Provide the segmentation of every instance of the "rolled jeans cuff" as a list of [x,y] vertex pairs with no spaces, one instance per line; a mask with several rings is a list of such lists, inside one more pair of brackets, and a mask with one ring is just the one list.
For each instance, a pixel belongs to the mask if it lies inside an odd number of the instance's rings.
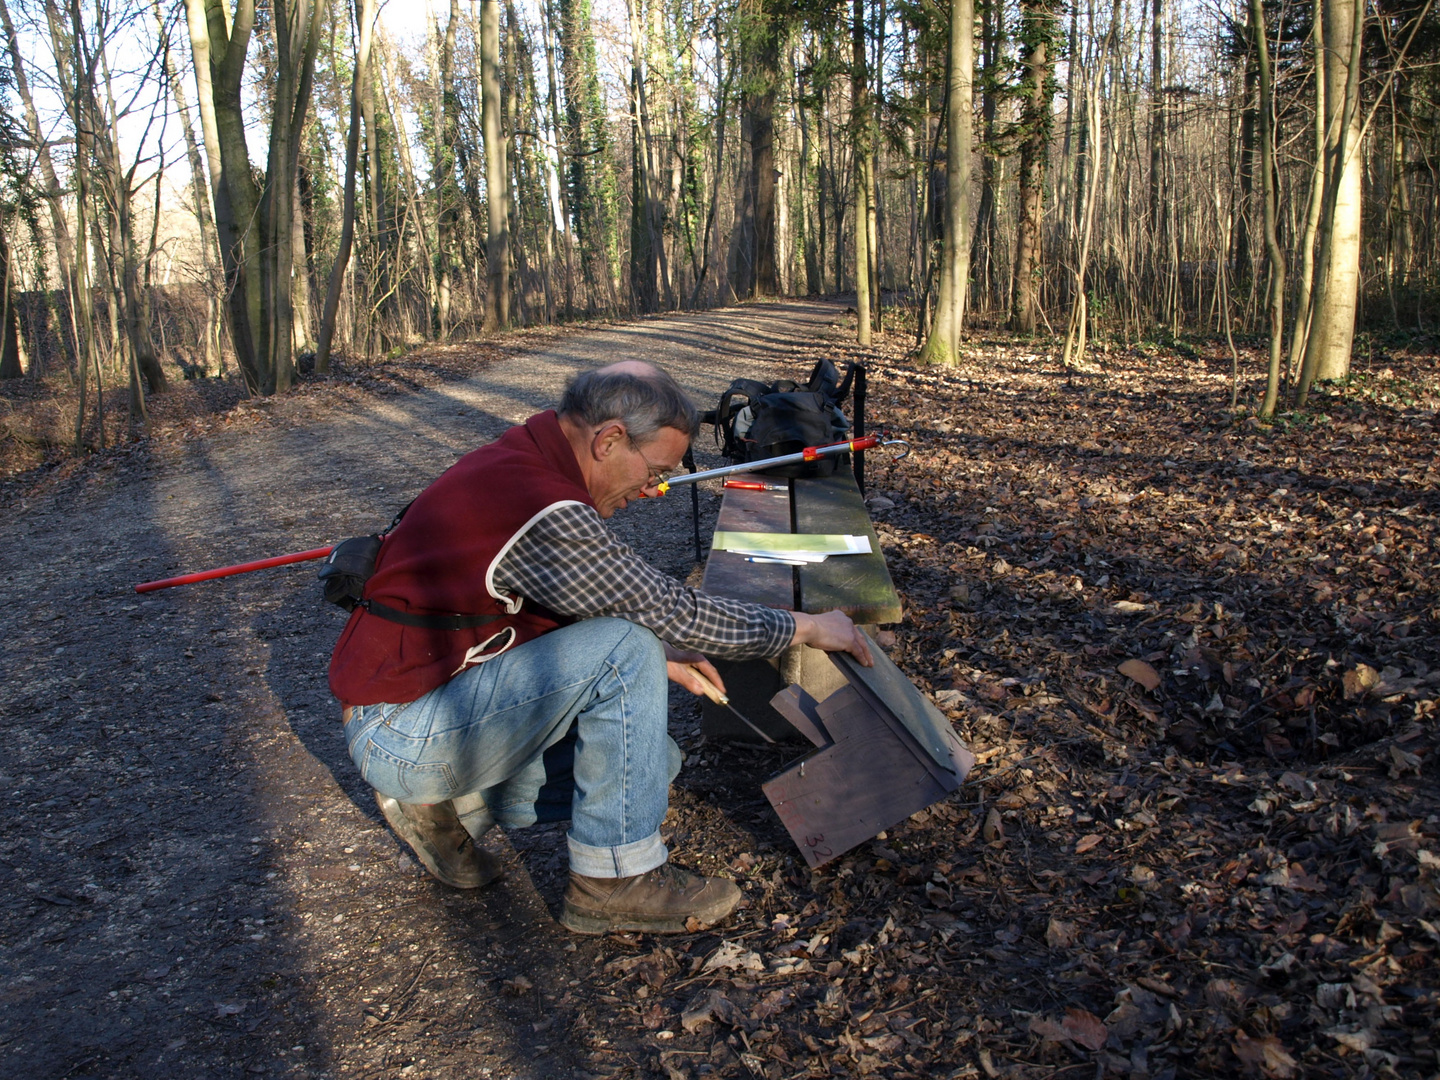
[[668,858],[668,851],[657,830],[646,838],[624,845],[609,847],[596,847],[579,842],[571,835],[567,836],[571,872],[587,877],[602,878],[622,878],[643,874],[665,863]]
[[480,841],[496,823],[496,818],[486,805],[482,796],[478,793],[470,793],[455,797],[452,801],[453,808],[463,826],[474,840]]

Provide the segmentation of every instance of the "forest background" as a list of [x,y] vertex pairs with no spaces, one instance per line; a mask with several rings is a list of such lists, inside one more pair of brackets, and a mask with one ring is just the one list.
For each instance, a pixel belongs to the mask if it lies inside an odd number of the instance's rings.
[[[1430,3],[897,3],[451,4],[414,13],[415,33],[376,23],[374,4],[0,0],[0,403],[0,474],[83,452],[3,483],[15,669],[0,704],[15,742],[0,771],[18,813],[0,845],[0,876],[19,899],[0,914],[9,960],[0,1044],[35,1075],[182,1075],[558,1075],[550,1051],[587,1076],[818,1076],[1434,1076],[1437,1004],[1436,602],[1437,18]],[[802,873],[752,785],[781,762],[766,751],[713,752],[692,726],[674,823],[676,849],[742,881],[751,904],[733,942],[705,934],[662,948],[614,937],[576,947],[545,931],[565,880],[559,832],[517,841],[514,890],[439,899],[363,806],[319,670],[334,637],[298,590],[258,579],[135,602],[132,571],[178,572],[370,530],[489,423],[511,423],[551,339],[584,339],[583,363],[647,354],[716,392],[734,373],[802,377],[818,353],[870,364],[872,409],[915,453],[873,471],[869,507],[907,615],[891,655],[948,714],[982,761],[963,795],[902,823],[822,876]],[[844,295],[841,304],[788,300],[576,334],[542,328],[786,295]],[[642,539],[689,552],[684,528],[651,528]]]
[[1223,337],[1237,367],[1268,340],[1262,415],[1303,403],[1313,381],[1347,377],[1356,327],[1370,335],[1423,332],[1437,301],[1436,65],[1440,25],[1430,0],[1278,2],[922,0],[630,0],[593,9],[588,0],[435,4],[378,19],[375,1],[224,0],[2,0],[0,216],[4,377],[39,383],[64,402],[15,437],[32,445],[104,445],[104,387],[118,387],[131,433],[147,423],[147,399],[179,376],[230,375],[250,394],[284,391],[301,371],[327,372],[334,353],[361,362],[502,327],[720,305],[754,297],[854,293],[861,345],[878,331],[912,336],[921,362],[954,362],[964,324],[1064,334],[1064,365],[1084,367],[1089,339],[1176,342],[1188,335]]

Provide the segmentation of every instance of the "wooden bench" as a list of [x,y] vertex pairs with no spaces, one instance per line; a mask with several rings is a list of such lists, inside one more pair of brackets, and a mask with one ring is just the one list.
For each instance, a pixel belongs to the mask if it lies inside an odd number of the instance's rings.
[[[777,490],[725,488],[716,531],[816,533],[865,535],[870,538],[871,554],[833,556],[823,562],[799,567],[753,562],[735,553],[712,550],[707,560],[702,587],[708,593],[812,614],[838,609],[872,632],[878,625],[900,621],[903,612],[852,470],[843,462],[832,476],[791,480],[761,477]],[[736,709],[776,740],[801,740],[805,737],[769,703],[771,698],[786,687],[795,684],[820,701],[847,682],[823,652],[799,645],[772,661],[715,661]],[[707,737],[755,742],[756,736],[727,709],[703,701],[702,726]]]

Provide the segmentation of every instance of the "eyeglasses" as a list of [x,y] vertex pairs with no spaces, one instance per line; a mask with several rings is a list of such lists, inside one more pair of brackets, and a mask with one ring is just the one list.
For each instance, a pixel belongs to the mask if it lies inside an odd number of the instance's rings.
[[632,448],[647,467],[648,472],[645,487],[652,488],[665,483],[677,470],[673,468],[662,468],[649,461],[641,450],[638,444],[633,438],[629,440]]

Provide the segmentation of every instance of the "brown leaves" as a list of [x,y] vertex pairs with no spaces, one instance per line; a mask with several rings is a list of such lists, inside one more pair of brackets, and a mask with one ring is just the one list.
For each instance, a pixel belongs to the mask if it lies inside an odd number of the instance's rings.
[[988,844],[1004,843],[1004,832],[1000,810],[992,806],[988,812],[982,830],[982,835]]
[[681,1024],[685,1031],[694,1032],[709,1022],[716,1021],[731,1026],[738,1024],[743,1015],[736,1005],[717,989],[712,988],[699,993],[683,1008],[681,1015]]
[[756,951],[746,950],[736,942],[723,942],[706,961],[701,970],[702,974],[727,971],[748,971],[759,972],[765,970],[764,962]]
[[1149,691],[1157,690],[1161,684],[1161,677],[1151,665],[1141,659],[1130,659],[1119,665],[1118,670],[1123,674]]
[[786,988],[769,991],[760,1002],[752,1009],[752,1016],[758,1020],[768,1019],[780,1013],[790,1005],[794,998],[793,990]]
[[1286,1080],[1297,1075],[1298,1064],[1277,1037],[1252,1038],[1242,1031],[1237,1031],[1231,1047],[1247,1073]]
[[1234,1015],[1240,1015],[1248,998],[1248,994],[1245,988],[1234,980],[1222,978],[1213,978],[1205,985],[1203,993],[1204,1001],[1212,1008]]
[[1046,932],[1046,942],[1053,949],[1061,949],[1070,948],[1075,942],[1077,928],[1075,923],[1063,921],[1057,918],[1050,918]]
[[1421,775],[1421,758],[1417,755],[1404,750],[1392,743],[1388,749],[1388,771],[1391,779],[1398,779],[1412,772],[1417,777]]
[[516,974],[512,978],[502,981],[502,991],[508,995],[519,997],[533,993],[534,987],[532,982],[522,974]]
[[1059,1022],[1039,1017],[1032,1018],[1029,1024],[1030,1033],[1048,1041],[1072,1043],[1093,1051],[1103,1049],[1109,1036],[1107,1026],[1091,1012],[1078,1008],[1069,1008]]
[[610,962],[603,969],[606,974],[619,977],[636,976],[647,986],[658,988],[662,987],[670,973],[677,968],[676,962],[659,949],[649,954],[624,956]]
[[1362,697],[1379,683],[1379,673],[1373,668],[1365,664],[1359,664],[1353,669],[1344,673],[1342,680],[1345,700],[1349,701],[1356,700]]

